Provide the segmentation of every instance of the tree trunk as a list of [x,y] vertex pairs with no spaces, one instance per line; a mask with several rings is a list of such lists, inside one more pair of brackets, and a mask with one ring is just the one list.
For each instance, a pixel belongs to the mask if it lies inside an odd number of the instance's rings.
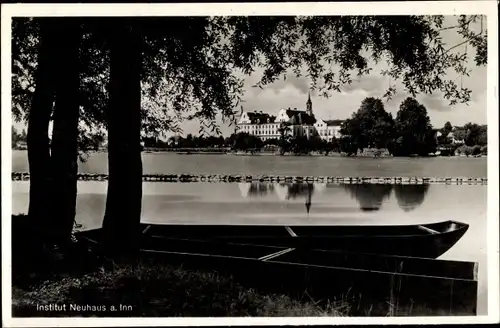
[[110,73],[109,106],[107,110],[108,132],[108,160],[109,174],[107,198],[103,226],[103,240],[105,249],[108,253],[113,255],[133,252],[138,247],[139,228],[142,203],[142,166],[140,138],[141,126],[141,81],[142,59],[140,49],[140,39],[126,23],[126,19],[117,19],[110,38]]
[[28,158],[30,177],[29,206],[28,215],[42,230],[41,233],[49,233],[50,228],[45,226],[44,222],[50,215],[49,210],[51,182],[50,171],[50,145],[48,133],[50,118],[52,110],[54,98],[55,79],[52,73],[56,66],[55,50],[57,43],[57,31],[55,22],[49,18],[41,18],[40,23],[41,27],[40,44],[38,60],[38,67],[35,79],[36,86],[29,115],[27,136]]
[[69,243],[74,222],[76,211],[77,183],[77,148],[79,105],[79,49],[80,39],[79,22],[74,18],[62,18],[61,22],[65,35],[64,42],[58,52],[58,71],[56,85],[56,98],[54,112],[54,121],[51,148],[51,157],[53,177],[53,216],[46,218],[51,221],[51,226],[53,234],[59,244]]

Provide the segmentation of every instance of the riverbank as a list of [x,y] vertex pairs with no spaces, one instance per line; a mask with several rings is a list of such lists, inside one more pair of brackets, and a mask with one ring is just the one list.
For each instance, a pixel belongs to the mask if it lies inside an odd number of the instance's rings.
[[[143,153],[150,154],[162,154],[193,155],[222,155],[245,156],[272,156],[311,157],[335,157],[364,158],[393,158],[394,156],[387,153],[379,153],[370,151],[356,154],[355,155],[351,154],[335,152],[323,153],[316,152],[304,153],[286,153],[282,154],[278,152],[264,151],[258,151],[254,152],[248,151],[233,151],[226,148],[204,148],[188,149],[166,148],[146,148],[143,149]],[[399,158],[420,158],[439,157],[482,158],[487,158],[487,155],[482,154],[476,155],[464,155],[466,154],[448,155],[431,154],[427,156],[402,156]],[[98,150],[90,150],[86,152],[87,155],[103,153],[107,153],[107,149],[102,148]],[[26,151],[26,149],[17,148],[13,148],[12,151]]]
[[12,313],[14,317],[63,317],[67,316],[128,317],[132,316],[147,317],[191,317],[272,316],[343,316],[348,309],[347,305],[337,304],[317,305],[312,300],[307,302],[295,300],[285,295],[266,295],[240,285],[230,277],[221,276],[214,272],[187,271],[180,267],[154,264],[154,261],[141,260],[131,263],[114,263],[108,268],[103,266],[83,275],[77,274],[63,276],[63,272],[50,279],[28,288],[20,288],[14,284],[12,294]]
[[[370,150],[355,154],[349,154],[341,152],[320,152],[298,153],[293,153],[289,152],[281,154],[280,152],[276,151],[235,151],[224,148],[187,149],[165,148],[144,148],[143,152],[148,153],[175,153],[181,155],[224,155],[247,156],[292,156],[321,157],[340,157],[363,158],[369,157],[370,158],[390,158],[394,156],[385,151],[375,150]],[[415,158],[444,157],[485,158],[488,156],[483,154],[473,155],[458,154],[456,155],[448,155],[430,154],[426,156],[419,156],[415,155],[409,156],[402,156],[400,157]]]
[[226,316],[343,316],[349,312],[348,302],[317,304],[305,294],[304,299],[299,300],[278,294],[264,294],[241,285],[231,277],[212,272],[195,271],[157,261],[154,257],[113,261],[105,260],[90,252],[82,242],[76,242],[67,253],[63,253],[41,247],[36,231],[25,216],[12,216],[13,229],[12,266],[12,317],[64,317],[68,316],[127,317],[133,316],[148,317],[170,317],[189,316],[193,317]]

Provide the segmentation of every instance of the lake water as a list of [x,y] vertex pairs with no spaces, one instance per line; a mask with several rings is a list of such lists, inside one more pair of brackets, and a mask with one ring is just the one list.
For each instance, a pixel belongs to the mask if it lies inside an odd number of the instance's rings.
[[[173,153],[142,153],[144,173],[153,174],[157,173],[172,174],[188,173],[193,174],[237,174],[256,175],[263,174],[315,176],[407,176],[430,177],[487,177],[487,158],[447,157],[421,158],[369,158],[294,156],[247,156],[198,154],[192,155],[181,155]],[[107,153],[92,153],[85,162],[78,165],[81,173],[107,173]],[[28,172],[27,152],[23,151],[13,151],[12,170],[16,172]]]
[[[487,310],[486,225],[487,185],[368,185],[364,187],[353,185],[325,184],[306,185],[266,183],[144,183],[142,221],[148,223],[260,224],[308,224],[312,225],[355,224],[422,224],[447,220],[454,220],[468,223],[471,227],[457,244],[441,257],[442,259],[479,262],[478,314],[485,314]],[[105,209],[107,182],[78,182],[79,191],[77,203],[77,221],[88,229],[100,227]],[[473,166],[482,160],[442,159],[439,166],[434,159],[418,161],[407,161],[408,171],[416,175],[468,175],[466,162]],[[206,167],[196,166],[198,155],[188,156],[170,155],[174,160],[165,171],[203,172],[214,171],[228,172],[231,167],[216,167],[222,156],[211,156],[216,162],[207,162]],[[13,213],[26,213],[28,206],[29,181],[13,182]],[[292,165],[281,158],[271,157],[290,170],[300,161],[317,164],[315,174],[327,174],[327,163],[335,163],[336,158],[290,158]],[[358,160],[367,164],[364,174],[396,175],[385,171],[375,164],[383,165],[389,161],[372,160]],[[244,163],[261,160],[260,157],[246,157],[226,156],[228,161]],[[352,169],[342,161],[345,171],[338,175],[348,175]],[[404,164],[395,164],[403,174]],[[178,166],[181,161],[186,163],[183,170]],[[161,167],[149,163],[149,169]],[[244,171],[239,166],[230,171]],[[350,161],[351,165],[362,166],[355,161]],[[98,166],[94,159],[88,165]],[[163,155],[146,155],[156,157],[161,159]],[[459,170],[451,173],[449,167]],[[261,166],[252,170],[263,170]],[[447,167],[444,163],[454,163]]]

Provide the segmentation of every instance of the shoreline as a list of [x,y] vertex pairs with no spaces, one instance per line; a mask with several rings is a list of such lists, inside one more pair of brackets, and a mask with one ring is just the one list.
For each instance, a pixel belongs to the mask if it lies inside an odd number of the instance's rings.
[[34,224],[24,215],[12,215],[14,242],[12,249],[12,315],[17,318],[36,317],[150,317],[209,316],[213,315],[237,317],[246,316],[262,317],[271,316],[345,316],[349,314],[351,299],[345,298],[339,303],[331,303],[315,304],[312,300],[293,297],[284,293],[272,293],[249,287],[227,274],[193,268],[186,268],[181,264],[172,264],[154,255],[108,260],[92,250],[89,244],[80,238],[65,252],[55,251],[43,246],[38,230],[32,228]]
[[[162,153],[180,155],[212,155],[245,156],[269,156],[284,157],[288,156],[295,157],[332,157],[336,158],[340,157],[349,158],[434,158],[438,157],[445,158],[488,158],[488,155],[482,155],[468,156],[461,154],[462,155],[443,156],[439,155],[417,156],[404,156],[382,155],[376,156],[372,154],[367,154],[347,155],[344,153],[335,152],[327,154],[310,153],[308,154],[300,154],[288,153],[282,154],[271,152],[257,152],[253,153],[249,152],[214,151],[190,151],[163,149],[162,150],[156,149],[149,149],[145,148],[141,153],[150,154],[164,154]],[[102,153],[107,153],[107,150],[97,150],[99,151],[92,150],[87,152],[87,154]],[[26,149],[12,149],[12,151],[22,152],[26,152]]]

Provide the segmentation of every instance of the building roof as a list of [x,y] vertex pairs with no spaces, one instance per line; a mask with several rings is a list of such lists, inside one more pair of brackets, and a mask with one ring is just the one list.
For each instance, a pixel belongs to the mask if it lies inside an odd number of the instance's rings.
[[340,126],[344,121],[345,120],[336,119],[334,120],[326,120],[324,121],[327,126]]
[[289,118],[291,124],[300,124],[311,125],[315,123],[316,123],[316,118],[312,115],[308,115],[305,111],[299,110],[294,109],[294,110],[290,109],[286,109],[286,113]]
[[266,113],[260,112],[247,112],[248,117],[251,122],[251,124],[260,124],[271,123],[275,121],[276,117],[277,116],[270,115]]

